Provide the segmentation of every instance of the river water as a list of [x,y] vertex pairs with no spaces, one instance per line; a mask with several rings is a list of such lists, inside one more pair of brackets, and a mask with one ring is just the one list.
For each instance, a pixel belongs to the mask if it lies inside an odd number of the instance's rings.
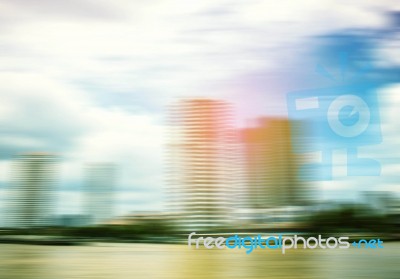
[[146,279],[157,278],[172,278],[176,279],[207,278],[315,278],[344,279],[350,278],[393,279],[400,279],[400,242],[384,243],[384,249],[340,249],[288,250],[284,256],[277,250],[255,250],[247,256],[244,250],[231,249],[217,250],[202,250],[190,249],[185,245],[149,244],[128,244],[100,243],[88,246],[45,246],[0,244],[0,279],[16,279],[27,278],[32,279],[111,278],[142,278]]

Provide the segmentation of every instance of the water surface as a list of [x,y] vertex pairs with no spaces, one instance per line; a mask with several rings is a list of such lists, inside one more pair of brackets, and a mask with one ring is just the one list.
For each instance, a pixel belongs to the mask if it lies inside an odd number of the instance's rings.
[[344,279],[348,278],[395,279],[400,278],[400,243],[384,243],[384,249],[343,249],[325,250],[321,249],[309,250],[288,250],[284,256],[280,251],[255,249],[250,255],[246,255],[245,250],[202,250],[190,249],[185,245],[147,244],[107,244],[103,243],[89,246],[45,246],[0,244],[0,279],[20,279],[24,278],[35,279],[108,278],[172,278],[176,279],[203,278],[301,278],[315,278]]

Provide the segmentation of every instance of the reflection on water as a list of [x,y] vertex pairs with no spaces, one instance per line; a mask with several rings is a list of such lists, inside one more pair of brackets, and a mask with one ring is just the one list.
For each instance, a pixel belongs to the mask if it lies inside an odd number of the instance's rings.
[[248,256],[244,251],[236,250],[190,250],[186,245],[118,244],[98,244],[94,246],[75,246],[71,247],[14,245],[0,245],[0,279],[21,278],[60,279],[69,278],[199,278],[356,278],[390,278],[397,279],[400,273],[399,260],[400,243],[385,243],[385,248],[378,250],[367,249],[323,250],[291,250],[283,256],[280,251],[262,250],[256,250]]

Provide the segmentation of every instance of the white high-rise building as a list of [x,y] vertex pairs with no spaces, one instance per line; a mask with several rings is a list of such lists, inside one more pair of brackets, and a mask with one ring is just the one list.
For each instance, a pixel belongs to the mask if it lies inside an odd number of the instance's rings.
[[54,213],[55,204],[54,193],[57,183],[58,165],[56,156],[49,153],[36,152],[34,153],[25,153],[17,155],[12,167],[12,181],[8,193],[8,201],[6,226],[11,227],[31,227],[51,225],[52,217]]
[[85,215],[89,215],[90,223],[95,224],[108,222],[113,217],[114,209],[114,198],[116,171],[115,165],[110,163],[91,163],[86,166],[85,175]]
[[168,178],[169,190],[168,195],[169,209],[174,212],[177,223],[177,229],[185,231],[211,230],[229,224],[232,215],[231,211],[234,192],[237,185],[237,146],[236,131],[233,126],[233,117],[230,105],[222,101],[206,99],[190,99],[178,102],[171,108],[170,135],[168,149]]

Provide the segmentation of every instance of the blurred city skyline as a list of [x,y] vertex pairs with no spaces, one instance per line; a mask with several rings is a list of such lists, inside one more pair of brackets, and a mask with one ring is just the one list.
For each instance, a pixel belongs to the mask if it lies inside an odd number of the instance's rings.
[[[15,1],[0,1],[0,97],[0,212],[4,209],[10,181],[11,162],[16,154],[35,151],[55,153],[60,156],[60,184],[57,189],[58,203],[57,212],[61,214],[79,214],[82,206],[83,168],[87,162],[112,162],[118,167],[118,182],[115,190],[116,214],[120,215],[135,211],[163,210],[165,187],[164,175],[165,153],[169,124],[166,118],[168,105],[179,99],[201,98],[221,100],[231,103],[234,109],[234,121],[237,128],[248,128],[247,121],[260,117],[287,117],[286,104],[286,92],[317,87],[331,86],[333,82],[314,72],[315,65],[320,62],[334,75],[339,72],[339,52],[346,50],[355,62],[373,63],[375,77],[381,86],[377,93],[381,109],[382,143],[373,147],[366,147],[362,154],[371,155],[382,163],[381,177],[349,178],[343,175],[343,153],[338,150],[334,180],[313,185],[321,200],[357,199],[360,192],[370,190],[399,192],[400,151],[395,147],[400,131],[397,113],[400,105],[399,14],[389,13],[400,9],[396,1],[365,1],[352,4],[345,1],[304,1],[287,10],[286,2],[250,1],[245,4],[237,1],[228,1],[223,5],[207,1],[192,3],[181,1],[152,1],[145,3],[126,1],[79,1],[51,3],[47,1]],[[321,12],[329,3],[330,13]]]

